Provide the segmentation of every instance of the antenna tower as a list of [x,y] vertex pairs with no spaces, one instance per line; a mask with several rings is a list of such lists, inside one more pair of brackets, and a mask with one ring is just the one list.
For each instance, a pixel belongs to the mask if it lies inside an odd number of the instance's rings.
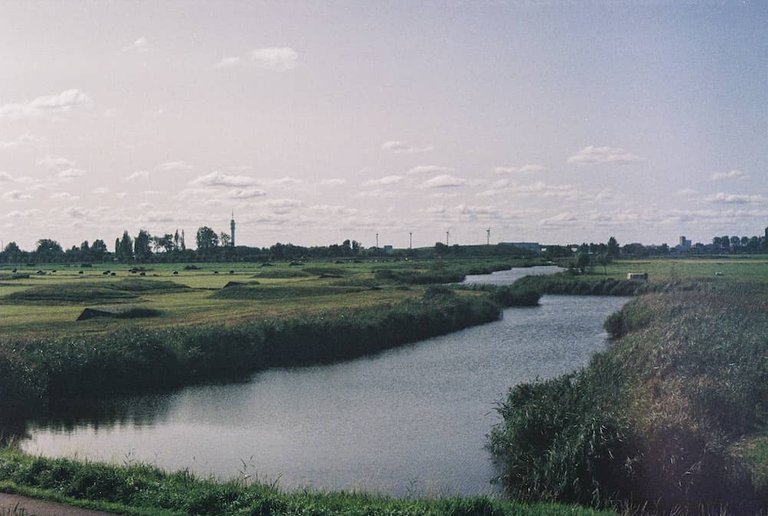
[[487,245],[490,245],[490,237],[491,229],[489,226],[486,230],[487,236]]

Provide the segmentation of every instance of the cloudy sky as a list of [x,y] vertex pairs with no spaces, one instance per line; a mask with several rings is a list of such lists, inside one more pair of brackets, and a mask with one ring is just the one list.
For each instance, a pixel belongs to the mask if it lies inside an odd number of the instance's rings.
[[141,227],[157,234],[185,228],[188,239],[201,224],[227,231],[231,211],[238,222],[238,244],[265,246],[277,241],[311,245],[357,239],[367,246],[379,243],[407,246],[410,231],[416,246],[432,245],[451,233],[451,243],[483,243],[489,226],[492,242],[530,240],[551,243],[605,241],[613,234],[620,242],[675,243],[680,235],[706,242],[715,234],[762,235],[768,218],[768,2],[647,2],[571,1],[542,2],[376,1],[198,2],[0,2],[0,240],[31,249],[38,238],[54,238],[66,247],[99,237],[110,243],[125,229],[134,235]]

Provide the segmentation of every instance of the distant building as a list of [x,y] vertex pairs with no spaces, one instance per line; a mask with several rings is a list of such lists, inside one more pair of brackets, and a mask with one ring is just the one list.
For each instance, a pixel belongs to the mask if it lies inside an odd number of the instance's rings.
[[502,246],[512,246],[521,249],[538,253],[541,248],[540,244],[537,242],[500,242],[499,245]]
[[236,225],[233,212],[232,213],[232,217],[230,223],[231,232],[230,239],[230,245],[235,248],[235,231]]
[[389,255],[394,253],[394,250],[392,245],[384,245],[383,249],[384,251],[384,253]]
[[687,240],[685,236],[680,236],[679,241],[679,246],[678,246],[681,250],[685,250],[689,249],[692,245],[692,241],[688,239]]

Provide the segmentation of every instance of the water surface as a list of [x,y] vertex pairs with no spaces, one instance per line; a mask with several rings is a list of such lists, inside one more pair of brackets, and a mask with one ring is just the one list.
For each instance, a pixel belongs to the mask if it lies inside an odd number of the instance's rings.
[[26,451],[52,456],[74,456],[121,462],[146,461],[170,470],[186,468],[198,473],[226,478],[246,474],[273,481],[285,488],[367,489],[397,496],[417,495],[480,494],[495,491],[489,480],[496,474],[485,447],[487,434],[498,418],[494,408],[512,384],[564,374],[586,364],[590,356],[607,345],[601,322],[624,303],[626,298],[543,296],[540,307],[507,309],[502,320],[357,360],[333,365],[268,370],[254,375],[247,383],[192,386],[172,393],[128,398],[85,410],[67,409],[67,415],[52,421],[32,423],[28,427],[29,438],[21,444]]

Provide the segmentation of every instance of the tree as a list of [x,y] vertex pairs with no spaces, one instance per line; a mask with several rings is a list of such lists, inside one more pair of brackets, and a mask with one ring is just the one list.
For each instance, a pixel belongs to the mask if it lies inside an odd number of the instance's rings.
[[42,239],[37,242],[35,254],[40,261],[54,262],[60,260],[63,256],[63,250],[59,243],[51,239]]
[[603,253],[597,256],[597,263],[602,266],[604,270],[604,274],[607,275],[607,265],[610,264],[612,260],[611,256],[606,253]]
[[591,264],[591,259],[589,254],[585,252],[580,252],[577,256],[576,266],[579,270],[583,275],[586,271],[586,270]]
[[619,244],[615,238],[611,236],[608,241],[607,246],[607,252],[606,250],[608,256],[613,259],[618,257],[620,252],[620,248]]
[[132,240],[127,231],[124,231],[122,238],[119,240],[119,244],[116,253],[118,260],[123,261],[131,261],[133,258],[133,245]]
[[107,246],[104,241],[100,239],[93,240],[90,251],[92,259],[96,261],[103,261],[108,251]]
[[222,247],[229,247],[231,244],[231,240],[230,235],[224,232],[221,232],[219,236],[219,240]]
[[214,249],[218,246],[219,240],[215,232],[210,227],[204,226],[199,228],[198,229],[196,235],[196,242],[198,251],[205,253]]
[[142,229],[138,234],[134,241],[134,257],[136,262],[145,262],[151,258],[152,253],[150,247],[150,236],[148,232]]
[[23,254],[23,252],[15,242],[11,242],[6,245],[3,251],[4,255],[6,259],[9,263],[15,263],[20,262]]

